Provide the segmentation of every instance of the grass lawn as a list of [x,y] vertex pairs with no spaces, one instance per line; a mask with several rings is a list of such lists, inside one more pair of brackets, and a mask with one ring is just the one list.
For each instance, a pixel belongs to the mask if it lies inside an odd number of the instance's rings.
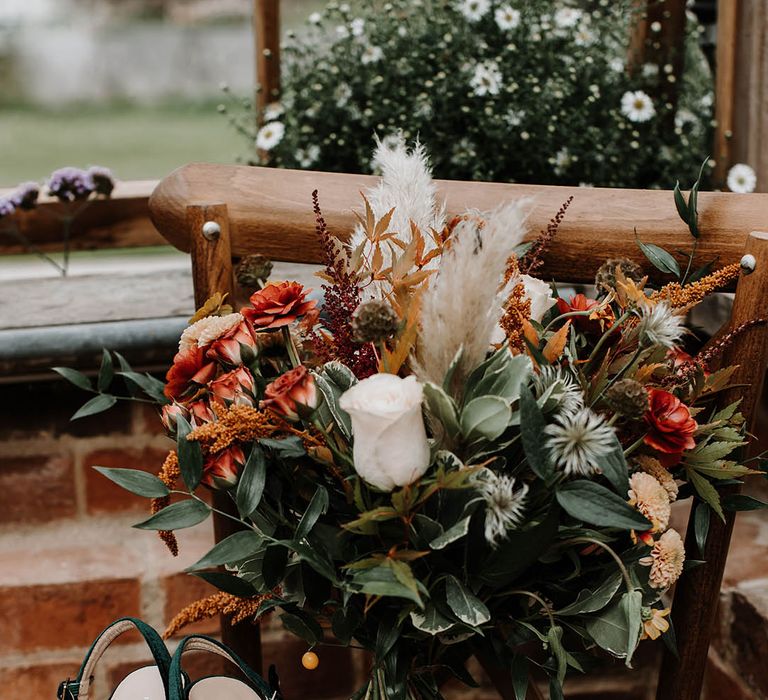
[[0,108],[0,187],[12,186],[24,180],[43,180],[52,170],[65,165],[84,166],[97,164],[112,168],[120,179],[147,179],[163,177],[176,167],[192,161],[233,162],[238,154],[244,151],[244,143],[229,126],[225,117],[217,113],[215,103],[203,105],[82,107],[53,112],[30,109]]

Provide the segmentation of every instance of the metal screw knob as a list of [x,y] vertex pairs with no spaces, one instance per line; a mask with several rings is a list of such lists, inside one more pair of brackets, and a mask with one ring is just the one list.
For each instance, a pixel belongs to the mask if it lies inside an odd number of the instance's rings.
[[209,241],[214,241],[218,239],[221,233],[221,227],[217,222],[213,221],[206,221],[203,225],[202,229],[202,233],[205,239]]
[[741,259],[740,264],[742,271],[746,274],[751,274],[755,270],[756,264],[756,260],[753,254],[745,254]]

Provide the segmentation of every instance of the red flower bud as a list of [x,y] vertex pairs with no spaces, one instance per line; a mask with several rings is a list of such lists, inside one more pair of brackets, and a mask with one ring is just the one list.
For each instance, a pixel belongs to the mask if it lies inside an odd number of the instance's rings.
[[245,457],[242,448],[235,446],[230,447],[206,458],[203,467],[203,474],[201,483],[210,488],[219,490],[230,489],[236,485],[241,471],[245,463]]

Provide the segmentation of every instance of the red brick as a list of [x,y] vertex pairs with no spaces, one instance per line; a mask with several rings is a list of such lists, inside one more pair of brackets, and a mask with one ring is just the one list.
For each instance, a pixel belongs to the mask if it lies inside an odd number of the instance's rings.
[[3,700],[41,700],[55,697],[59,683],[69,678],[76,677],[82,660],[78,659],[67,663],[35,664],[34,666],[22,667],[0,668],[0,686]]
[[140,609],[140,585],[137,579],[107,579],[86,581],[56,585],[8,586],[0,588],[0,653],[21,653],[45,649],[65,649],[75,647],[88,647],[99,632],[115,619],[125,616],[138,616]]
[[[201,579],[187,574],[182,573],[166,578],[163,583],[166,595],[165,612],[165,623],[169,623],[175,615],[191,603],[214,594],[217,590]],[[190,634],[216,634],[219,630],[219,616],[201,621],[182,629],[174,636],[181,637]]]
[[72,460],[68,453],[64,452],[60,454],[43,454],[12,457],[0,457],[0,491],[3,495],[0,511],[0,523],[42,522],[76,515],[76,499]]
[[158,473],[169,451],[149,447],[141,449],[127,447],[123,448],[116,448],[97,450],[86,455],[83,461],[86,477],[86,489],[87,509],[90,514],[107,513],[134,510],[147,511],[149,506],[148,499],[134,495],[118,486],[91,467],[102,466],[112,468],[140,469],[154,474]]

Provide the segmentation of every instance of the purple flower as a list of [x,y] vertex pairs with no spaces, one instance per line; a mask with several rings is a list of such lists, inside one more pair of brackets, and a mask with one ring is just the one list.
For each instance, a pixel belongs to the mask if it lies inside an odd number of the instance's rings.
[[39,184],[33,181],[29,181],[19,185],[10,198],[11,201],[15,207],[24,210],[30,210],[36,207],[40,189]]
[[64,167],[53,172],[48,181],[49,194],[65,202],[87,199],[94,190],[94,183],[92,177],[88,172],[78,168],[70,167]]
[[14,203],[10,197],[0,197],[0,218],[12,215],[15,211],[16,207]]
[[109,197],[115,186],[115,179],[113,173],[107,168],[99,166],[91,166],[87,172],[90,177],[93,184],[93,189],[97,194]]

